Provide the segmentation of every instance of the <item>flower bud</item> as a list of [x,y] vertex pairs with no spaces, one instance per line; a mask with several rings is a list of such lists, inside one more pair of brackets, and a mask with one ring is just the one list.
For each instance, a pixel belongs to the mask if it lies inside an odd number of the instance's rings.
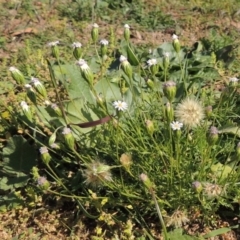
[[48,46],[51,47],[52,55],[54,57],[58,59],[59,57],[59,49],[57,45],[59,44],[59,41],[56,41],[48,43]]
[[126,91],[127,93],[128,87],[126,87],[126,81],[125,80],[121,80],[119,83],[120,91],[123,96],[125,93]]
[[29,107],[25,101],[22,101],[20,105],[21,105],[22,109],[24,114],[31,123],[32,121],[32,114],[29,108]]
[[61,148],[60,145],[54,142],[55,143],[53,143],[49,146],[54,149],[60,149]]
[[132,78],[132,68],[130,64],[125,56],[121,55],[120,58],[120,60],[121,66],[125,74],[130,78]]
[[36,99],[36,95],[31,85],[29,84],[25,84],[25,88],[27,89],[27,96],[31,101],[32,103],[36,104],[37,100]]
[[100,41],[101,47],[101,56],[104,57],[106,55],[108,47],[109,42],[105,39],[103,39]]
[[165,95],[165,97],[170,101],[168,102],[172,102],[174,100],[176,93],[176,83],[173,81],[168,81],[164,83],[163,86],[163,91]]
[[168,122],[172,122],[174,118],[174,114],[172,106],[170,103],[171,102],[167,102],[165,106],[165,112]]
[[39,177],[37,180],[37,183],[38,187],[42,189],[42,190],[46,190],[50,187],[50,183],[47,181],[46,177],[42,176],[43,177]]
[[146,174],[142,173],[142,175],[141,173],[139,177],[140,179],[149,190],[152,190],[154,186],[152,182],[150,180]]
[[229,78],[229,86],[234,88],[238,86],[239,84],[239,79],[235,77],[231,77],[233,78]]
[[173,44],[172,42],[174,50],[178,53],[180,52],[180,47],[181,49],[180,43],[178,39],[178,36],[174,34],[173,34],[172,38],[173,40]]
[[237,145],[236,150],[236,154],[239,161],[240,158],[240,141]]
[[92,86],[93,86],[93,81],[94,79],[93,74],[90,68],[87,63],[84,59],[80,59],[75,63],[78,65],[79,65],[81,72],[82,75],[85,80]]
[[130,37],[130,26],[127,24],[125,24],[124,27],[124,37],[127,42],[129,41]]
[[18,84],[23,84],[25,83],[25,79],[23,75],[18,69],[14,67],[10,67],[9,70],[10,71],[13,78],[17,83]]
[[98,39],[99,30],[99,26],[95,23],[94,23],[92,28],[91,35],[93,42],[96,43]]
[[82,44],[78,42],[74,42],[72,45],[73,49],[73,55],[77,61],[79,59],[81,58],[82,49],[81,51]]
[[38,93],[45,99],[47,99],[47,92],[44,86],[39,80],[39,79],[32,77],[31,80],[31,85],[32,83]]
[[120,161],[123,167],[128,171],[130,170],[130,167],[132,163],[132,156],[129,154],[123,153],[120,158]]
[[149,120],[146,120],[145,124],[146,123],[147,130],[150,135],[153,135],[155,128],[154,130],[154,125],[153,121]]
[[211,145],[217,144],[216,143],[218,140],[219,136],[218,134],[219,132],[217,128],[213,126],[211,126],[209,131],[208,138],[208,143]]
[[64,135],[64,139],[67,146],[72,150],[74,150],[75,144],[75,140],[72,134],[72,132],[70,128],[66,127],[63,129],[63,130],[62,134]]
[[163,66],[164,70],[167,70],[169,66],[170,62],[169,59],[169,55],[170,55],[167,51],[165,54],[164,52],[163,62]]
[[54,132],[50,137],[48,143],[50,147],[56,140],[56,132]]
[[212,105],[211,107],[210,105],[205,108],[205,113],[208,119],[212,117]]
[[157,72],[158,74],[159,67],[157,63],[157,60],[155,59],[149,59],[147,62],[148,65],[152,74],[155,75],[156,75]]
[[62,112],[60,108],[59,108],[57,104],[53,103],[52,105],[51,103],[51,107],[58,116],[61,117],[62,116]]
[[38,168],[37,167],[33,167],[31,171],[32,174],[34,179],[36,180],[37,179],[40,177],[38,170]]
[[51,157],[49,153],[48,154],[48,150],[47,147],[42,147],[39,149],[41,156],[41,158],[44,164],[48,165],[51,159]]
[[196,193],[200,193],[201,192],[203,188],[201,183],[198,181],[194,181],[192,184],[192,188],[194,189]]
[[154,90],[155,84],[154,86],[154,82],[150,79],[147,79],[146,84],[147,82],[147,86],[153,90]]

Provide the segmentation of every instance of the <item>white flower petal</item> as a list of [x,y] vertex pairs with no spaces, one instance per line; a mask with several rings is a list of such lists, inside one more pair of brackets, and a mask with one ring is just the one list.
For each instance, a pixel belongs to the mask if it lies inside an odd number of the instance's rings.
[[127,110],[128,106],[126,102],[118,100],[119,101],[114,101],[113,104],[114,108],[118,110],[119,111],[123,111]]

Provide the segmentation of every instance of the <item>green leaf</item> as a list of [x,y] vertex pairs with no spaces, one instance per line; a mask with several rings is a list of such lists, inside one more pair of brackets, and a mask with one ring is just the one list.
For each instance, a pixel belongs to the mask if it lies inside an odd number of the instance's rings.
[[136,66],[139,64],[139,60],[138,59],[134,53],[132,48],[128,45],[127,48],[127,55],[128,61],[129,61],[131,65]]
[[18,207],[19,206],[23,205],[23,200],[18,197],[14,192],[12,192],[2,197],[0,197],[0,212],[5,212],[7,210],[13,209]]
[[3,150],[3,154],[2,171],[6,176],[0,180],[0,188],[4,190],[20,187],[24,186],[29,178],[29,174],[33,166],[35,166],[37,157],[35,149],[31,146],[29,144],[22,136],[14,136],[9,139],[7,146]]
[[99,119],[99,118],[92,110],[92,109],[87,106],[83,99],[79,98],[78,98],[76,99],[75,99],[65,103],[65,108],[64,108],[66,112],[68,120],[70,120],[70,122],[75,124],[87,122],[92,121]]
[[7,146],[3,149],[3,167],[5,171],[11,173],[15,174],[20,172],[29,173],[31,170],[33,166],[35,166],[37,157],[36,152],[33,146],[29,145],[29,143],[21,136],[13,136],[13,137],[9,139]]
[[110,79],[104,78],[101,79],[101,80],[97,82],[95,86],[95,89],[101,98],[102,95],[106,101],[113,101],[121,99],[121,95],[119,87],[117,83],[110,81]]
[[224,165],[220,163],[218,163],[211,166],[211,171],[222,180],[226,179],[229,175],[230,174],[234,174],[235,172],[232,167],[228,166],[229,165]]
[[204,239],[214,237],[228,232],[232,230],[229,228],[219,228],[221,229],[214,230],[207,234],[202,237],[206,238]]
[[185,235],[183,235],[183,230],[181,228],[177,228],[179,229],[176,229],[170,232],[168,232],[168,239],[171,240],[197,240],[198,238],[193,236]]
[[58,66],[54,67],[54,71],[57,79],[59,79],[63,82],[69,82],[69,83],[64,85],[68,88],[67,89],[70,99],[78,98],[82,98],[91,103],[93,103],[94,100],[88,84],[83,78],[81,75],[80,70],[77,66],[69,64],[64,64],[66,65],[61,65],[61,67]]
[[229,125],[224,127],[223,127],[219,129],[219,133],[228,133],[236,135],[240,137],[240,127],[233,125]]

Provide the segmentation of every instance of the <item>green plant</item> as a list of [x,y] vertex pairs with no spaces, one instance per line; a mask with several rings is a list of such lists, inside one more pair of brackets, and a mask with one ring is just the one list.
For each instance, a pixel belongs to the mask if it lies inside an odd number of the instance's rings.
[[[209,216],[214,215],[221,206],[232,207],[233,199],[240,197],[236,191],[240,175],[238,150],[235,146],[239,140],[237,120],[239,111],[237,104],[238,88],[238,79],[231,78],[225,92],[220,93],[214,90],[215,81],[220,78],[216,52],[199,47],[192,49],[182,46],[175,34],[172,43],[164,43],[150,53],[144,49],[136,49],[129,39],[129,28],[125,25],[124,38],[117,46],[111,37],[109,45],[105,40],[98,46],[98,26],[94,25],[91,41],[83,48],[78,44],[74,44],[74,55],[77,59],[76,63],[65,61],[61,56],[57,41],[50,43],[51,53],[47,60],[49,79],[44,83],[32,76],[25,77],[17,68],[10,68],[19,89],[26,87],[21,96],[21,108],[14,103],[6,108],[14,119],[26,129],[26,133],[34,142],[32,150],[41,151],[38,163],[31,162],[32,172],[31,184],[35,187],[36,192],[66,199],[75,203],[76,208],[90,218],[105,222],[106,225],[113,225],[131,218],[150,233],[149,226],[146,219],[156,219],[155,207],[161,209],[161,223],[178,228],[190,221],[186,210],[196,205],[203,215],[204,222],[208,222]],[[151,183],[154,204],[148,194],[149,186],[145,181],[147,189],[139,182],[139,177],[143,173],[147,174]],[[163,226],[166,239],[176,234],[181,235],[180,231],[168,234]],[[15,169],[20,174],[22,169]],[[25,180],[31,181],[28,175]],[[101,237],[105,234],[99,233]]]

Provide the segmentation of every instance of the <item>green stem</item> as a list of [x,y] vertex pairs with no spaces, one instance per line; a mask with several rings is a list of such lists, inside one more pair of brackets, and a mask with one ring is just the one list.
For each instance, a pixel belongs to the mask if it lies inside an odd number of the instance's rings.
[[168,237],[166,226],[163,219],[160,208],[156,199],[155,192],[154,193],[153,189],[151,189],[150,192],[152,196],[152,198],[154,202],[157,212],[161,225],[162,226],[165,240],[166,240],[170,239]]

